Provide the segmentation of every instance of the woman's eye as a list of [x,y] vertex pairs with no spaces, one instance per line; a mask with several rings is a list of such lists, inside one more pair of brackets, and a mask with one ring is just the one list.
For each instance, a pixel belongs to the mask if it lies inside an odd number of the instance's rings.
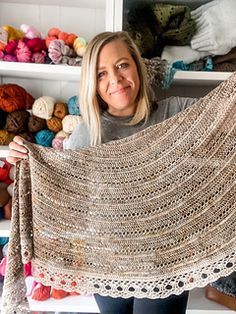
[[97,78],[100,79],[105,75],[105,72],[101,72],[97,74]]
[[128,67],[128,63],[120,63],[122,64],[118,64],[117,67],[119,69],[124,69]]

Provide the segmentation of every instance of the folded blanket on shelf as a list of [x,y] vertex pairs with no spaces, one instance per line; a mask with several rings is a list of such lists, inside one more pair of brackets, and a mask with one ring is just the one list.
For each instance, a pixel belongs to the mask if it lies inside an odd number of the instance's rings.
[[8,253],[8,261],[3,293],[3,313],[27,313],[28,305],[25,299],[25,287],[22,264],[32,260],[34,279],[54,288],[85,293],[97,293],[111,296],[161,298],[207,284],[231,273],[236,269],[236,211],[235,207],[236,151],[236,72],[231,77],[189,108],[169,119],[129,137],[94,147],[86,148],[76,151],[58,151],[52,148],[38,146],[29,142],[25,144],[29,151],[29,160],[23,160],[16,165],[16,172],[11,230]]

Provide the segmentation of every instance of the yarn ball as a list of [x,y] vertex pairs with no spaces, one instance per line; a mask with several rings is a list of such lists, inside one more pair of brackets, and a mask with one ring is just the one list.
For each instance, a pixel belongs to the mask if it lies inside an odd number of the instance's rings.
[[18,62],[22,62],[29,63],[31,60],[32,53],[23,40],[19,40],[16,50],[16,55]]
[[28,130],[33,133],[35,133],[41,130],[46,129],[46,120],[42,118],[32,115],[29,117],[28,124]]
[[78,98],[77,96],[73,96],[69,98],[68,103],[68,108],[69,114],[74,115],[80,115],[80,110],[79,105]]
[[56,133],[55,137],[58,137],[69,138],[70,134],[65,132],[65,131],[62,130],[60,131],[57,133]]
[[24,33],[20,30],[13,27],[9,25],[5,25],[1,27],[6,31],[7,31],[8,35],[8,42],[10,42],[12,40],[18,40],[23,38],[24,37]]
[[15,134],[9,132],[5,130],[0,130],[0,145],[9,145],[9,144],[13,139],[15,135]]
[[63,145],[64,137],[55,137],[52,142],[52,147],[58,150],[63,150]]
[[42,96],[35,100],[32,107],[32,113],[33,115],[47,120],[51,118],[53,114],[54,108],[55,100],[53,97],[49,96]]
[[0,207],[2,207],[8,203],[10,196],[7,190],[8,189],[3,188],[0,188]]
[[62,131],[62,120],[56,117],[53,117],[47,120],[46,121],[46,122],[48,129],[56,133],[60,131],[61,129]]
[[42,51],[44,52],[36,52],[32,54],[32,58],[31,59],[32,63],[43,64],[45,63],[46,53],[47,52]]
[[62,121],[62,129],[67,133],[71,134],[74,130],[78,124],[82,122],[82,117],[78,115],[68,115],[64,117]]
[[6,123],[7,113],[4,111],[0,109],[0,129],[4,127]]
[[58,118],[61,119],[63,119],[68,113],[68,108],[66,103],[59,102],[55,104],[54,109],[53,115]]
[[47,50],[46,43],[44,39],[40,38],[32,38],[34,39],[30,39],[26,41],[27,45],[32,52],[40,52],[44,51],[46,52]]
[[34,38],[40,38],[41,36],[40,30],[39,32],[34,26],[31,26],[27,24],[21,24],[20,26],[20,30],[24,33],[24,37],[27,38],[31,39]]
[[12,132],[13,133],[18,134],[27,130],[28,121],[30,114],[28,111],[24,110],[18,110],[20,111],[15,111],[8,114],[7,116],[5,128],[8,132]]
[[51,147],[52,143],[53,138],[54,140],[55,134],[53,132],[47,129],[45,129],[40,131],[35,134],[35,140],[36,144],[47,147]]
[[35,99],[22,87],[16,84],[12,84],[8,83],[10,84],[4,84],[0,85],[0,109],[7,112],[11,112],[19,110],[27,109],[31,109]]
[[55,27],[53,27],[48,30],[48,34],[46,35],[50,36],[53,36],[58,37],[58,35],[60,31],[60,29]]
[[27,131],[28,132],[20,133],[19,136],[23,138],[27,141],[33,143],[35,142],[35,139],[33,134]]
[[7,31],[5,31],[1,26],[0,31],[0,49],[1,51],[4,50],[8,42],[8,35]]
[[8,54],[12,55],[14,54],[18,44],[18,40],[12,40],[10,41],[9,41],[5,47],[4,52]]
[[12,62],[17,62],[18,61],[16,56],[8,55],[6,55],[3,57],[3,61]]
[[78,37],[74,40],[73,44],[73,48],[77,55],[82,57],[84,54],[88,44],[86,40],[82,37]]
[[66,45],[64,41],[59,39],[57,39],[52,41],[51,41],[48,48],[48,54],[54,64],[67,63],[67,61],[62,61],[64,60],[63,57],[75,57],[76,55],[75,51],[67,45]]
[[4,182],[8,181],[10,177],[9,176],[10,171],[11,167],[11,164],[5,160],[0,160],[0,181]]

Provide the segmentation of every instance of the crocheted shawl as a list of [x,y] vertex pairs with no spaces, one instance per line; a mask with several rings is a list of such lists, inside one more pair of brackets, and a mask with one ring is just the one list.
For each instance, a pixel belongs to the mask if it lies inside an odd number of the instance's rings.
[[3,297],[3,313],[27,313],[27,304],[23,302],[25,293],[23,273],[23,264],[31,260],[33,265],[33,274],[38,282],[60,289],[113,296],[161,298],[207,284],[234,271],[236,263],[236,212],[235,207],[236,149],[236,72],[226,81],[221,84],[191,107],[162,123],[152,126],[132,136],[105,144],[76,151],[59,151],[27,143],[26,146],[29,150],[29,160],[23,160],[17,164],[10,240],[8,252],[7,274],[5,279]]

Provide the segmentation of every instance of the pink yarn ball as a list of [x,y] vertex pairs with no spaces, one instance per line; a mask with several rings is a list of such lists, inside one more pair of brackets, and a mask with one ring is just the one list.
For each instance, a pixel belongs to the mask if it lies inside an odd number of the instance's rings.
[[16,51],[17,60],[20,62],[24,62],[29,63],[31,60],[31,56],[32,54],[30,50],[24,42],[23,40],[19,40]]
[[5,55],[3,59],[4,61],[13,62],[17,62],[17,60],[16,56],[12,55]]
[[55,137],[52,142],[52,147],[58,150],[63,150],[63,145],[64,137]]
[[34,63],[43,64],[45,62],[46,52],[36,52],[34,53],[33,53],[31,61]]

